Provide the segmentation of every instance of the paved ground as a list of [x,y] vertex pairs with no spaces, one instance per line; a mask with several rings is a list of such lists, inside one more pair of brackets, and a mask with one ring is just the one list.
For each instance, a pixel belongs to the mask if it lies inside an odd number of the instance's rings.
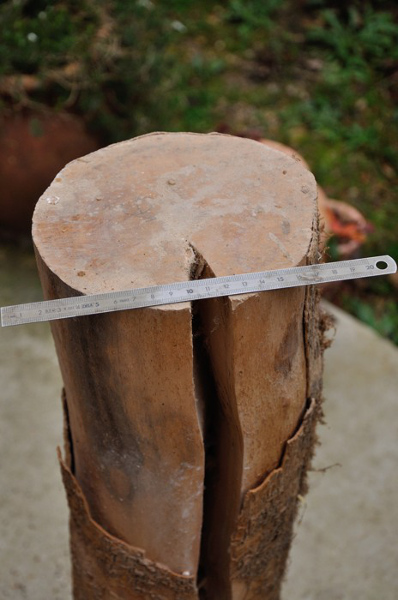
[[311,474],[309,491],[301,523],[296,528],[297,536],[291,552],[291,562],[283,600],[398,600],[398,590],[398,349],[378,336],[371,330],[340,310],[332,309],[337,321],[337,331],[334,343],[326,353],[324,385],[326,425],[319,428],[321,444],[317,452],[314,468],[319,470]]
[[[325,386],[326,425],[319,427],[321,442],[310,479],[311,487],[298,523],[283,600],[396,600],[398,596],[398,393],[398,350],[344,313],[334,310],[338,324],[335,342],[326,355]],[[61,439],[62,420],[59,396],[61,383],[48,325],[39,324],[0,330],[0,599],[5,600],[71,600],[67,529],[67,509],[54,449]],[[33,258],[22,252],[11,254],[0,247],[0,305],[40,299]]]

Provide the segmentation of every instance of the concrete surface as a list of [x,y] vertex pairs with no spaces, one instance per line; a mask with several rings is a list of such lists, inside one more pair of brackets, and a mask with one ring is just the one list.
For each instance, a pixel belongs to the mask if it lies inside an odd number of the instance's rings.
[[[324,384],[326,425],[318,427],[321,441],[310,478],[310,492],[302,505],[282,600],[396,600],[398,596],[398,401],[398,349],[340,310],[332,309],[337,319],[337,332],[334,344],[327,352]],[[71,600],[71,595],[66,502],[56,459],[55,446],[61,443],[62,421],[60,399],[61,382],[48,324],[34,324],[0,330],[0,600]],[[41,299],[33,257],[27,252],[0,248],[0,305]]]
[[321,444],[318,449],[310,478],[310,490],[302,510],[302,518],[296,528],[297,535],[291,551],[291,562],[282,600],[398,600],[398,590],[398,348],[378,336],[370,329],[340,310],[327,304],[327,308],[336,318],[336,336],[333,344],[325,355],[324,394],[325,425],[318,428]]

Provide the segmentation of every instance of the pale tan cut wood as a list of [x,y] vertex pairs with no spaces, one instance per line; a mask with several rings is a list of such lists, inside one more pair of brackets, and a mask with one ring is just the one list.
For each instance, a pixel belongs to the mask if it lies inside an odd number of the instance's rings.
[[[65,474],[72,513],[74,556],[90,555],[90,582],[104,565],[93,550],[87,550],[93,535],[78,536],[78,528],[97,524],[105,537],[111,535],[153,567],[146,592],[148,598],[166,597],[156,590],[158,568],[170,578],[186,577],[191,596],[204,598],[222,600],[277,598],[295,509],[283,521],[285,545],[275,547],[274,581],[270,587],[270,567],[250,571],[256,581],[249,584],[233,561],[248,495],[261,487],[275,470],[282,470],[286,443],[297,434],[315,388],[319,398],[319,370],[312,346],[318,347],[317,308],[303,288],[175,305],[53,322],[52,327],[65,385],[70,443],[70,478]],[[318,224],[315,179],[297,160],[251,140],[216,134],[156,133],[111,146],[68,164],[39,201],[34,215],[33,234],[45,296],[51,298],[126,289],[197,278],[295,266],[317,261]],[[295,484],[285,486],[288,501],[295,508],[303,474],[289,472]],[[108,596],[99,582],[86,598],[142,598],[119,590]],[[297,446],[295,461],[306,466],[311,444]],[[84,586],[85,570],[75,568],[75,598]],[[75,494],[83,495],[88,518],[75,516],[83,509]],[[247,561],[254,560],[252,544]]]

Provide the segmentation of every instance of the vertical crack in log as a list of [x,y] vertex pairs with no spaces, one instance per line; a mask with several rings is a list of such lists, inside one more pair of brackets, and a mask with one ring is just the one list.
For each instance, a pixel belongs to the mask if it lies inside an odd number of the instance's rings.
[[[231,329],[228,324],[230,316],[230,302],[228,298],[216,298],[192,303],[192,325],[194,360],[194,379],[205,449],[205,470],[201,551],[197,579],[200,600],[230,600],[232,596],[230,573],[230,561],[229,550],[231,538],[240,507],[243,454],[243,444],[231,374],[232,341],[231,337]],[[191,279],[214,277],[214,273],[199,252],[191,246],[195,259],[191,272]]]
[[74,448],[73,445],[72,433],[70,423],[69,411],[67,401],[65,388],[63,388],[61,397],[63,410],[63,433],[64,451],[66,459],[66,462],[71,471],[73,475],[75,471]]

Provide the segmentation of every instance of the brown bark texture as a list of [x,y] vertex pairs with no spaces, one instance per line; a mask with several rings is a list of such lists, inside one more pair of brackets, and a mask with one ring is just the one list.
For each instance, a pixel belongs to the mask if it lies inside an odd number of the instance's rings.
[[[320,413],[322,345],[316,289],[295,288],[54,321],[52,329],[64,382],[66,457],[60,462],[70,509],[71,543],[75,600],[205,599],[210,600],[278,600],[299,498],[305,491],[305,474],[313,452],[315,424]],[[39,201],[33,219],[33,235],[43,290],[47,299],[121,290],[195,279],[295,266],[318,262],[318,222],[315,179],[299,160],[251,140],[216,134],[154,133],[105,148],[65,166]]]

